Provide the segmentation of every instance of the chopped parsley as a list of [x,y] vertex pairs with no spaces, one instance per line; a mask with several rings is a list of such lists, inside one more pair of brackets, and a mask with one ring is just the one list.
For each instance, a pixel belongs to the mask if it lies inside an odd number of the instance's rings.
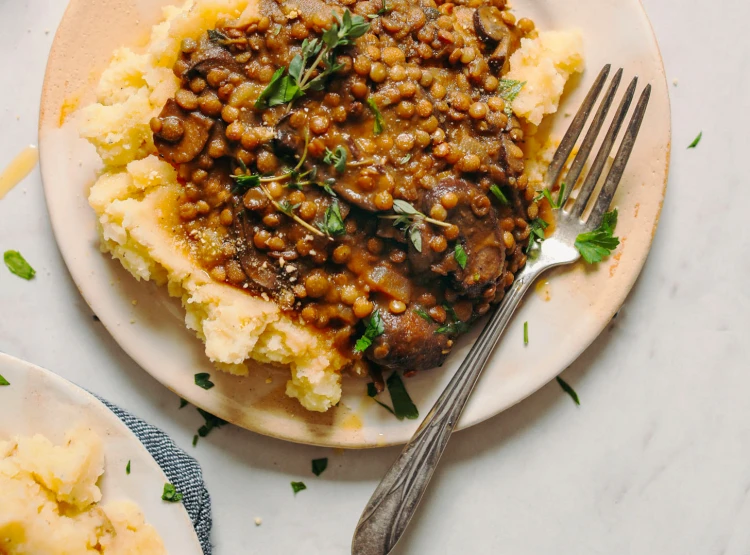
[[394,227],[400,227],[404,232],[406,236],[418,252],[422,252],[422,245],[421,222],[428,222],[443,227],[450,227],[450,224],[428,217],[416,209],[409,202],[399,199],[393,200],[393,210],[396,215],[382,215],[378,218],[385,219],[392,219]]
[[336,49],[350,44],[369,30],[370,24],[362,16],[354,15],[346,8],[341,19],[334,13],[335,21],[331,27],[323,33],[322,37],[311,40],[305,39],[302,44],[301,53],[296,55],[291,61],[288,68],[279,68],[274,75],[255,103],[256,108],[263,109],[290,103],[305,95],[308,90],[317,91],[323,90],[325,83],[330,76],[341,69],[344,65],[336,63]]
[[206,390],[213,388],[215,384],[210,381],[210,373],[197,373],[194,377],[195,384],[202,388]]
[[180,502],[183,498],[183,494],[176,491],[175,486],[170,483],[165,483],[162,495],[162,500],[174,503]]
[[523,333],[524,345],[528,345],[529,343],[529,332],[528,334],[529,329],[528,325],[528,321],[525,321],[524,324],[523,329]]
[[401,165],[405,165],[406,164],[411,160],[413,154],[409,153],[399,160],[399,164]]
[[378,392],[374,383],[368,383],[367,388],[368,396],[374,399],[376,403],[401,420],[405,418],[410,419],[417,419],[419,415],[418,409],[410,397],[398,372],[394,371],[385,382],[390,394],[393,408],[383,403],[376,398]]
[[209,29],[208,32],[208,36],[210,41],[220,43],[231,39],[226,35],[220,31],[215,29]]
[[371,19],[375,19],[381,16],[388,14],[391,10],[391,9],[388,5],[388,4],[387,0],[383,0],[382,3],[382,7],[374,14],[369,14],[367,17]]
[[199,437],[206,437],[213,429],[217,429],[228,423],[222,419],[211,414],[199,408],[196,409],[201,415],[204,418],[205,424],[199,428],[198,433]]
[[490,190],[493,194],[502,204],[507,206],[510,203],[507,197],[502,191],[498,185],[491,185]]
[[443,305],[444,310],[445,309],[450,320],[445,323],[434,332],[437,334],[443,334],[456,336],[464,333],[468,331],[470,326],[468,322],[464,322],[460,320],[452,306],[447,305]]
[[383,132],[385,123],[382,115],[375,101],[371,96],[366,101],[368,106],[371,110],[375,116],[375,120],[373,128],[373,132],[377,135]]
[[526,82],[521,82],[516,80],[506,79],[500,79],[499,86],[497,94],[506,102],[505,113],[509,118],[513,115],[512,106],[513,102],[526,84]]
[[539,199],[542,197],[546,198],[550,205],[553,210],[558,210],[562,207],[563,203],[563,199],[565,192],[566,188],[566,184],[563,182],[560,187],[557,198],[557,200],[553,200],[551,190],[545,187],[538,197],[536,197],[535,200]]
[[18,251],[10,250],[5,252],[3,257],[5,264],[11,273],[26,280],[30,280],[35,277],[36,272]]
[[235,185],[232,192],[236,194],[243,194],[253,188],[260,186],[261,182],[261,178],[260,175],[254,174],[243,174],[241,175],[231,176],[235,181]]
[[319,223],[319,227],[327,236],[337,236],[345,233],[345,226],[338,202],[334,200],[328,207],[324,215],[323,222]]
[[328,463],[328,458],[321,458],[312,460],[312,471],[315,476],[319,476],[327,469]]
[[616,209],[605,214],[599,227],[590,232],[583,233],[578,235],[575,242],[575,246],[581,254],[585,261],[590,264],[598,263],[616,249],[619,244],[619,239],[613,235],[617,223],[618,213]]
[[463,246],[458,242],[455,247],[454,253],[454,257],[456,261],[462,269],[465,269],[468,260],[468,256]]
[[417,307],[413,309],[416,314],[425,320],[431,323],[435,320],[430,316],[428,312],[426,311],[421,307]]
[[194,447],[196,447],[199,439],[199,437],[197,434],[193,436],[192,445]]
[[527,256],[536,256],[537,253],[541,245],[545,238],[545,231],[549,225],[546,221],[541,218],[536,218],[529,223],[530,229],[529,241],[526,250]]
[[580,401],[578,396],[574,389],[566,382],[558,376],[556,380],[562,389],[564,391],[571,397],[575,404],[580,406]]
[[700,142],[702,138],[702,130],[690,144],[687,148],[689,149],[693,149],[697,147]]
[[130,475],[131,471],[131,461],[129,460],[126,466],[126,475]]
[[298,482],[293,481],[291,484],[292,489],[295,495],[299,492],[308,488],[307,487],[304,483],[305,482]]
[[366,326],[364,334],[357,341],[355,345],[354,351],[359,353],[363,352],[372,345],[373,340],[385,332],[384,324],[378,310],[376,308],[366,320]]
[[333,165],[335,169],[338,173],[342,173],[346,170],[347,156],[347,150],[342,146],[340,145],[333,151],[326,147],[323,160],[324,164]]
[[10,384],[1,374],[0,377],[0,386],[9,386]]

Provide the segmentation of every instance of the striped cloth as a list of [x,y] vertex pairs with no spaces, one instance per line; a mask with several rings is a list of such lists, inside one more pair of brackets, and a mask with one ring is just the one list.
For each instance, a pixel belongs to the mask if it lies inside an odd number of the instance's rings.
[[175,445],[175,444],[164,432],[103,399],[99,398],[138,438],[162,469],[170,481],[183,496],[182,502],[190,517],[202,548],[204,555],[211,555],[210,533],[212,524],[210,497],[204,483],[201,469],[197,461]]

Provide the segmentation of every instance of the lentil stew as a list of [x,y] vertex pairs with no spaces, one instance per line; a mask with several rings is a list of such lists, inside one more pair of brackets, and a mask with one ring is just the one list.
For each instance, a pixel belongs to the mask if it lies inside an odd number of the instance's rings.
[[378,377],[381,367],[411,373],[441,365],[458,336],[502,298],[526,260],[532,221],[540,211],[524,174],[523,129],[509,107],[521,84],[504,79],[509,59],[523,36],[536,36],[533,21],[516,19],[503,0],[460,0],[456,2],[389,0],[300,0],[296,3],[261,0],[258,16],[251,21],[222,21],[199,40],[184,39],[174,71],[182,86],[150,125],[160,156],[175,166],[184,189],[179,210],[183,231],[195,259],[216,279],[270,300],[335,339],[336,347],[353,360],[352,373]]

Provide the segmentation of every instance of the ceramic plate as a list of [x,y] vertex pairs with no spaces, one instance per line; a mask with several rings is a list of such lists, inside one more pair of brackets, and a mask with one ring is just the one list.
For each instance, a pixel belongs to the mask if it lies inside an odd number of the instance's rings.
[[[283,394],[287,372],[258,365],[248,379],[217,374],[203,354],[202,344],[182,325],[182,308],[152,284],[138,283],[115,262],[99,252],[94,215],[85,200],[99,163],[92,147],[79,138],[75,128],[64,117],[75,107],[91,101],[98,76],[116,46],[142,44],[166,0],[72,0],[58,31],[49,60],[41,107],[40,152],[46,197],[53,226],[63,257],[84,298],[120,345],[148,372],[186,400],[236,424],[270,436],[305,443],[345,447],[374,447],[406,442],[416,428],[417,421],[398,421],[367,398],[363,381],[346,380],[341,405],[325,414],[308,413]],[[650,82],[654,88],[644,125],[614,203],[621,213],[617,231],[623,242],[616,254],[594,269],[581,263],[549,274],[520,308],[490,362],[460,422],[460,429],[481,422],[523,399],[559,374],[596,338],[622,304],[645,262],[656,227],[665,191],[670,149],[670,107],[662,60],[648,20],[638,0],[516,0],[516,13],[533,18],[540,29],[581,28],[585,39],[587,72],[572,84],[551,127],[552,137],[561,137],[571,119],[564,114],[574,112],[594,78],[605,62],[625,69],[625,80],[638,74],[641,86]],[[455,349],[444,366],[407,380],[407,387],[422,413],[426,413],[478,334],[478,329]],[[210,370],[218,386],[207,392],[194,385],[194,373]],[[523,322],[530,322],[530,344],[522,344]]]
[[[146,519],[160,534],[168,551],[175,554],[200,555],[202,551],[190,519],[182,504],[167,503],[161,500],[161,493],[167,478],[158,465],[135,436],[104,404],[82,389],[48,371],[4,354],[0,353],[0,373],[11,385],[0,388],[0,439],[6,439],[14,435],[29,436],[40,433],[56,444],[62,443],[67,431],[80,425],[91,429],[104,441],[105,471],[100,483],[103,503],[125,499],[135,502],[141,509]],[[131,460],[131,471],[129,475],[124,471]]]

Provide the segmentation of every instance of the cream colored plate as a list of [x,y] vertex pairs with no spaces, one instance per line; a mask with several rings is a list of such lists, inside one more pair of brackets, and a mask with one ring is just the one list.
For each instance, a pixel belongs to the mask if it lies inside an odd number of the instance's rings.
[[[182,326],[182,309],[152,284],[138,283],[115,262],[98,251],[94,215],[85,196],[99,164],[93,149],[79,138],[74,127],[60,123],[73,107],[91,100],[93,87],[115,46],[142,44],[166,0],[72,0],[58,31],[49,60],[41,107],[40,146],[45,192],[55,234],[67,265],[84,298],[120,345],[149,373],[187,400],[231,422],[263,434],[304,443],[357,448],[403,443],[411,436],[418,422],[397,420],[365,397],[365,382],[345,380],[345,394],[339,407],[323,415],[308,413],[283,395],[287,372],[261,367],[249,379],[217,374],[203,354],[201,343]],[[594,269],[581,264],[547,275],[549,286],[527,298],[495,353],[459,424],[462,429],[487,419],[523,399],[559,374],[596,338],[625,300],[647,257],[665,194],[671,138],[669,99],[662,61],[648,20],[638,0],[516,0],[516,13],[533,18],[540,29],[582,28],[585,40],[588,69],[577,87],[573,85],[553,125],[553,136],[561,136],[570,121],[564,114],[575,110],[599,69],[607,62],[624,67],[626,80],[635,75],[655,86],[646,119],[615,202],[621,215],[617,231],[623,242],[616,255]],[[423,415],[428,410],[467,351],[477,332],[460,343],[443,368],[426,372],[407,380],[408,389]],[[194,385],[194,373],[209,370],[218,386],[207,392]],[[522,345],[522,322],[530,322],[530,345]]]
[[[160,534],[170,554],[200,555],[202,551],[189,517],[183,505],[164,502],[160,499],[164,484],[168,481],[161,469],[136,437],[109,409],[89,393],[52,373],[28,363],[0,353],[0,374],[10,382],[10,386],[0,387],[0,439],[6,439],[14,435],[29,436],[39,433],[58,444],[62,442],[67,431],[79,425],[92,429],[104,441],[105,471],[100,483],[103,495],[102,502],[130,500],[139,505],[147,520]],[[132,461],[130,476],[125,471],[128,461]]]

